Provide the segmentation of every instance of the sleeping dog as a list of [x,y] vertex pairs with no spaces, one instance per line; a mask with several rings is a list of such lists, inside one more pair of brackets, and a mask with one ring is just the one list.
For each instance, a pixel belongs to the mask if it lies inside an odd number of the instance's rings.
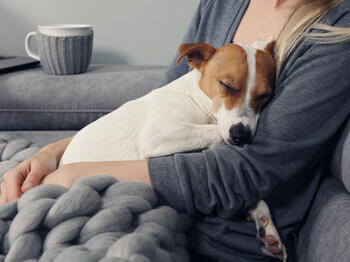
[[[140,160],[182,152],[215,147],[223,143],[235,146],[242,146],[250,141],[256,130],[260,110],[269,100],[271,96],[275,74],[275,63],[273,57],[273,50],[274,42],[271,38],[265,41],[255,41],[252,46],[236,44],[227,44],[217,49],[206,43],[180,45],[177,62],[186,56],[189,64],[194,70],[165,86],[155,90],[144,96],[126,103],[119,108],[85,127],[76,134],[66,149],[60,161],[60,165],[76,162],[103,161]],[[263,251],[268,254],[286,260],[286,252],[271,218],[270,212],[265,202],[261,201],[249,212],[257,227],[258,237],[264,244]]]

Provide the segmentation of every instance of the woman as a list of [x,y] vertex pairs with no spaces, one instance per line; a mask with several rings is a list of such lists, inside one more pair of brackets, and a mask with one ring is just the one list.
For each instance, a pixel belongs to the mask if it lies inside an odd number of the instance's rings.
[[[350,30],[337,27],[350,27],[350,0],[299,0],[296,5],[294,0],[237,1],[202,0],[198,8],[183,42],[207,42],[215,46],[220,46],[231,41],[248,44],[259,38],[264,39],[271,35],[277,38],[276,58],[278,73],[275,88],[275,96],[262,111],[255,137],[250,144],[238,148],[227,145],[197,153],[189,153],[151,159],[145,161],[75,163],[64,166],[56,170],[57,164],[71,138],[46,146],[35,155],[7,173],[1,186],[1,202],[11,201],[30,188],[41,183],[54,183],[69,187],[79,177],[100,173],[111,174],[121,180],[138,180],[152,185],[165,204],[194,215],[196,224],[189,233],[189,249],[214,261],[271,261],[270,257],[263,254],[256,236],[255,225],[241,217],[238,212],[252,206],[260,199],[264,199],[269,205],[279,232],[287,248],[291,262],[296,241],[296,233],[313,199],[327,158],[327,152],[334,141],[334,135],[350,114],[350,44],[344,40],[350,40]],[[178,65],[172,63],[161,84],[165,84],[188,72],[186,60]],[[310,33],[311,28],[319,30]]]

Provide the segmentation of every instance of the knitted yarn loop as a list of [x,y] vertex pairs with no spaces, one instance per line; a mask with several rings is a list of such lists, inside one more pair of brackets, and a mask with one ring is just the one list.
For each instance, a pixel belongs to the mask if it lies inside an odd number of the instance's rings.
[[[20,199],[0,206],[0,261],[71,261],[160,262],[185,262],[190,260],[186,248],[186,239],[184,233],[190,224],[190,219],[184,215],[167,206],[160,206],[153,190],[145,184],[131,181],[120,182],[113,177],[106,175],[98,175],[81,178],[69,189],[56,185],[41,185],[26,192]],[[39,147],[24,139],[6,139],[0,136],[0,176],[7,170],[37,151]]]

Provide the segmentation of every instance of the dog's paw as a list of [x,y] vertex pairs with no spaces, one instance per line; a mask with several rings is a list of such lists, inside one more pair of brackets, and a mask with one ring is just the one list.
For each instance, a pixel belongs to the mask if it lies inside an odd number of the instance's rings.
[[214,127],[213,132],[211,136],[210,143],[208,147],[210,149],[212,149],[224,144],[224,141],[217,129],[215,125],[215,129]]
[[253,219],[256,225],[257,233],[257,237],[260,241],[262,245],[262,252],[268,255],[279,259],[283,261],[287,261],[287,254],[286,249],[284,245],[281,240],[276,228],[272,220],[271,215],[269,209],[267,205],[264,201],[260,201],[256,207],[256,208],[250,211],[251,219]]
[[268,255],[279,259],[283,261],[287,261],[287,254],[286,249],[279,236],[276,229],[269,217],[265,216],[261,216],[258,220],[259,227],[258,232],[258,238],[260,241],[262,245],[262,252]]

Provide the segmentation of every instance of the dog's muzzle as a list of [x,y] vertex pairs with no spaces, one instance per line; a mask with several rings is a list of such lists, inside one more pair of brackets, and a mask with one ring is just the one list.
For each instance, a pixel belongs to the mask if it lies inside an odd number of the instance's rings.
[[228,140],[228,143],[232,144],[230,145],[240,146],[240,147],[249,142],[250,138],[251,138],[252,134],[251,130],[248,125],[244,126],[241,122],[230,127],[229,132],[230,136]]

